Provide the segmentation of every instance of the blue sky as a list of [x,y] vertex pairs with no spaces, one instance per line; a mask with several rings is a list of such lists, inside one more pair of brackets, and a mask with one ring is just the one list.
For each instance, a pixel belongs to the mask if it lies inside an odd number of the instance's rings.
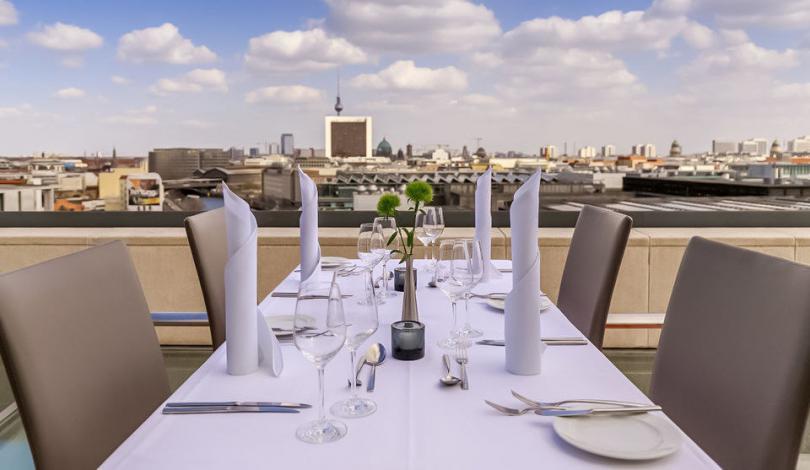
[[752,137],[787,139],[810,133],[810,83],[808,63],[810,59],[810,8],[805,1],[707,0],[603,1],[335,0],[301,1],[42,1],[0,0],[0,155],[23,155],[41,151],[70,154],[118,149],[121,154],[142,155],[154,146],[254,146],[277,141],[282,132],[294,132],[298,147],[323,147],[323,116],[331,112],[338,69],[342,75],[345,114],[373,115],[375,140],[387,136],[396,149],[410,142],[419,147],[472,145],[479,136],[487,149],[537,152],[541,145],[615,145],[624,153],[632,144],[652,142],[663,152],[676,137],[688,152],[708,150],[712,138],[737,139]]

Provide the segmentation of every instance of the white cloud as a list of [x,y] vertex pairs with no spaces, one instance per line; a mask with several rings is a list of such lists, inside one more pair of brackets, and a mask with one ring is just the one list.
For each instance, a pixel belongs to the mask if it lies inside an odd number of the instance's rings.
[[466,0],[325,0],[330,10],[325,22],[327,28],[361,46],[372,50],[414,53],[425,53],[469,51],[486,45],[501,34],[501,30],[494,13],[485,6]]
[[305,31],[276,31],[256,37],[250,39],[248,51],[245,56],[245,61],[248,66],[258,70],[281,71],[319,71],[347,64],[359,64],[367,61],[367,56],[364,51],[342,38],[329,36],[324,30],[316,28]]
[[674,38],[683,35],[689,44],[698,47],[707,47],[707,43],[711,41],[711,30],[682,16],[664,17],[641,11],[630,11],[626,12],[615,10],[595,16],[585,16],[575,20],[559,17],[537,18],[524,22],[504,35],[504,40],[510,48],[525,48],[534,46],[595,49],[625,49],[632,50],[637,49],[664,50],[669,49]]
[[157,124],[158,121],[156,115],[158,111],[157,107],[153,105],[150,105],[143,108],[131,109],[122,114],[109,116],[104,119],[105,122],[116,124],[125,124],[130,125],[145,126]]
[[409,91],[432,92],[445,92],[460,91],[466,89],[468,84],[466,73],[453,66],[433,69],[424,67],[417,67],[413,61],[407,60],[402,60],[393,63],[385,69],[375,74],[362,74],[352,79],[351,83],[354,87],[385,91]]
[[502,101],[498,98],[494,96],[475,93],[462,96],[459,101],[462,104],[474,107],[493,106],[500,105]]
[[99,35],[91,30],[74,25],[58,22],[53,24],[43,26],[39,30],[30,32],[27,36],[30,41],[38,46],[57,51],[64,52],[80,52],[89,49],[98,48],[103,45],[103,38]]
[[23,110],[18,107],[0,107],[0,119],[15,117],[19,116],[23,114]]
[[805,28],[810,20],[810,0],[770,0],[766,1],[756,0],[702,0],[695,3],[692,10],[714,16],[719,23],[730,25],[744,25],[767,26],[778,28]]
[[682,35],[685,41],[692,47],[698,49],[705,49],[714,45],[715,41],[715,34],[710,28],[698,23],[690,23],[683,28]]
[[210,63],[217,59],[216,54],[206,47],[194,45],[192,41],[182,36],[176,26],[170,23],[165,23],[160,26],[131,31],[125,34],[119,39],[117,55],[119,59],[137,63],[150,62],[163,62],[173,64],[191,64]]
[[149,88],[153,94],[164,95],[174,93],[196,93],[207,91],[227,92],[228,88],[226,76],[224,72],[218,69],[213,68],[209,69],[195,69],[180,77],[160,79],[156,84]]
[[799,55],[794,49],[787,49],[783,51],[764,48],[749,41],[743,43],[731,45],[723,48],[707,51],[699,55],[694,61],[683,68],[681,73],[689,77],[707,76],[711,79],[713,75],[722,74],[743,74],[752,73],[756,74],[781,69],[791,68],[799,65]]
[[789,83],[785,84],[780,84],[775,86],[772,93],[775,98],[792,100],[797,99],[806,99],[810,98],[810,83]]
[[58,90],[55,94],[55,96],[62,99],[73,99],[85,97],[86,93],[84,90],[74,87],[65,88]]
[[15,25],[18,21],[18,15],[15,7],[10,1],[6,0],[0,0],[0,26],[11,25]]
[[5,40],[1,38],[0,39],[0,49],[2,49],[8,47],[9,43]]
[[322,96],[321,91],[310,87],[299,85],[291,85],[287,86],[271,86],[257,89],[250,92],[245,95],[245,102],[252,104],[265,102],[285,104],[302,104],[316,102],[320,100]]
[[113,75],[112,77],[111,75],[111,80],[114,84],[119,85],[126,85],[132,83],[130,82],[132,81],[125,77],[117,75]]

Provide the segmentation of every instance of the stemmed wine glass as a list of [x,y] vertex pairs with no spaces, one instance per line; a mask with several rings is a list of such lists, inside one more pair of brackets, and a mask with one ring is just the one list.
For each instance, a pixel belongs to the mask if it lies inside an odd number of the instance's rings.
[[377,305],[375,295],[370,295],[370,301],[363,302],[362,300],[369,292],[373,293],[373,277],[371,268],[363,268],[358,277],[346,278],[342,281],[338,281],[342,293],[352,295],[343,300],[344,314],[346,322],[346,329],[345,346],[350,350],[350,370],[351,398],[335,403],[330,409],[333,415],[346,418],[355,418],[367,416],[375,412],[377,408],[376,403],[369,399],[359,397],[357,393],[355,364],[356,352],[360,345],[376,331],[379,325]]
[[483,332],[471,326],[469,307],[469,301],[472,289],[482,281],[484,272],[484,262],[481,247],[479,241],[474,239],[464,239],[459,241],[464,244],[470,260],[470,284],[464,295],[465,305],[465,320],[463,326],[457,332],[458,336],[466,338],[475,338],[483,336]]
[[303,424],[297,429],[296,436],[304,442],[317,444],[337,441],[347,433],[346,425],[339,421],[326,419],[324,404],[324,368],[343,346],[346,336],[346,325],[340,289],[335,281],[336,273],[331,283],[315,283],[301,286],[298,294],[294,319],[294,343],[306,359],[314,364],[318,372],[319,396],[319,416],[317,420]]
[[428,260],[427,247],[430,247],[430,259],[435,261],[434,246],[436,241],[442,233],[444,229],[444,223],[442,207],[424,207],[422,212],[416,214],[415,227],[415,235],[420,242],[426,247],[425,256]]
[[[399,241],[397,237],[392,237],[397,231],[396,220],[392,217],[378,217],[374,219],[374,225],[380,229],[382,233],[384,241],[384,249],[381,251],[383,256],[382,261],[383,265],[382,272],[383,287],[380,295],[383,298],[395,295],[388,291],[388,277],[387,263],[390,259],[391,252],[397,248]],[[391,240],[390,244],[387,243]]]
[[383,251],[385,247],[385,242],[383,233],[381,228],[372,223],[364,223],[360,225],[357,246],[358,257],[364,266],[372,270],[382,259]]
[[458,335],[457,309],[456,304],[459,299],[463,299],[473,284],[470,259],[466,244],[457,240],[445,240],[440,243],[435,278],[436,284],[448,297],[451,302],[452,308],[453,325],[449,336],[438,343],[440,347],[452,350],[467,343],[467,339]]

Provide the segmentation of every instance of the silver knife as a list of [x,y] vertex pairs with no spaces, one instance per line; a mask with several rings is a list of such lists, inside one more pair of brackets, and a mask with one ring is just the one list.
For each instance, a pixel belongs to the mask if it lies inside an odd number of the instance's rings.
[[598,415],[623,414],[627,414],[656,411],[663,411],[660,406],[653,405],[649,406],[628,407],[610,408],[582,409],[562,409],[540,408],[535,410],[535,414],[543,416],[562,416],[560,417],[571,416]]
[[295,408],[312,408],[312,405],[304,403],[284,402],[264,402],[242,401],[224,401],[220,402],[168,402],[165,406],[170,408],[177,407],[223,407],[227,406],[236,407],[272,407]]
[[[270,297],[281,298],[298,298],[298,292],[273,292]],[[324,295],[308,295],[307,298],[310,299],[328,299],[328,296]],[[352,294],[343,294],[341,298],[348,298],[352,296]]]
[[178,407],[167,407],[162,408],[162,414],[204,414],[227,413],[299,413],[299,410],[294,408],[270,406],[212,406],[208,407],[202,406]]
[[[551,338],[541,338],[541,340],[548,345],[587,345],[588,341],[581,337],[557,337]],[[505,340],[485,339],[477,342],[478,345],[499,346],[505,346]]]

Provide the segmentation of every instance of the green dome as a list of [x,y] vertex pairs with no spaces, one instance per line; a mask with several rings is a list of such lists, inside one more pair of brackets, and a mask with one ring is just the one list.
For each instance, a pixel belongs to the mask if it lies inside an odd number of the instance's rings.
[[389,142],[384,137],[377,147],[376,152],[378,156],[392,156],[392,148]]

